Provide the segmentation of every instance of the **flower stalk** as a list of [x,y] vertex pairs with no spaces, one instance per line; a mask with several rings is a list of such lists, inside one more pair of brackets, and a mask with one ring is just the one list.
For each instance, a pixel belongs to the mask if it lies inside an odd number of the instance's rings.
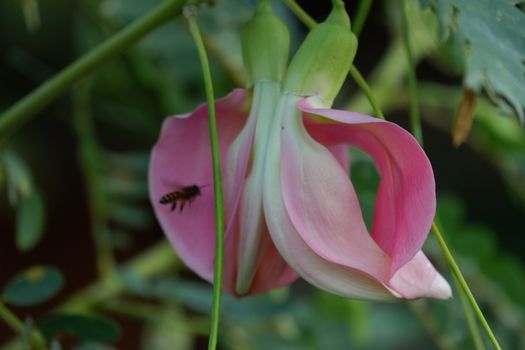
[[188,6],[184,11],[189,22],[190,32],[196,46],[201,64],[208,107],[208,116],[209,134],[212,158],[213,183],[215,215],[215,248],[213,294],[208,350],[213,350],[217,347],[218,330],[220,311],[221,292],[223,269],[224,241],[224,216],[223,195],[218,140],[215,109],[213,84],[208,60],[206,51],[195,16],[196,8],[192,6]]
[[[500,350],[501,348],[490,327],[479,307],[472,293],[447,245],[434,221],[432,224],[432,232],[438,241],[439,244],[446,261],[453,273],[455,279],[459,285],[462,292],[467,298],[471,307],[482,326],[486,334],[496,350]],[[371,91],[367,88],[364,92],[375,111],[379,109]],[[294,6],[299,7],[294,0],[290,0],[285,3],[290,7],[289,2]],[[307,21],[303,21],[307,26],[312,24]],[[306,16],[302,16],[298,19],[302,20]],[[382,116],[382,113],[378,114]]]

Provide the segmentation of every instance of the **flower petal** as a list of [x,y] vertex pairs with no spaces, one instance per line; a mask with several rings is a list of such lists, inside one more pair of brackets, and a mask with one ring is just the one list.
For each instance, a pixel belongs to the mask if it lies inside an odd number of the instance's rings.
[[[228,258],[236,261],[236,282],[234,288],[236,295],[260,293],[292,282],[297,276],[287,265],[277,251],[269,235],[264,216],[263,209],[262,195],[264,168],[264,163],[269,131],[274,112],[274,104],[279,95],[280,84],[276,82],[264,81],[255,83],[251,109],[246,125],[232,145],[228,153],[226,171],[226,193],[237,197],[225,199],[230,203],[235,203],[233,207],[238,208],[237,213],[230,218],[235,221],[228,224],[231,239],[235,241],[236,249],[236,254]],[[236,192],[235,188],[242,188],[242,193]]]
[[295,228],[307,245],[325,260],[365,273],[380,281],[387,281],[389,276],[390,259],[373,240],[367,231],[356,194],[346,171],[336,160],[328,150],[309,136],[304,127],[300,111],[296,109],[295,115],[285,115],[281,140],[281,168],[282,194],[286,209]]
[[399,293],[402,297],[407,299],[426,298],[447,299],[451,297],[452,293],[451,289],[447,281],[437,272],[423,252],[419,250],[415,257],[397,271],[389,282],[389,286]]
[[[291,174],[285,174],[286,163],[290,158],[280,158],[281,141],[285,142],[285,136],[281,137],[280,132],[281,126],[280,119],[273,121],[273,128],[267,150],[266,167],[264,182],[264,210],[271,236],[279,251],[294,270],[311,283],[319,287],[337,294],[349,297],[379,300],[391,299],[394,295],[377,280],[369,277],[367,273],[363,273],[343,265],[335,263],[329,253],[324,256],[312,247],[318,248],[323,254],[323,250],[330,242],[319,248],[311,238],[304,239],[304,233],[298,232],[300,229],[308,232],[310,228],[306,225],[314,220],[304,218],[304,222],[293,222],[284,201],[285,193],[293,196],[293,189],[284,187],[291,181],[281,179],[281,173],[285,177]],[[281,101],[281,106],[277,114],[284,113],[289,110],[288,105],[295,107],[296,99],[288,97],[289,101]],[[365,267],[366,261],[361,264],[356,264],[365,271],[370,271]],[[297,189],[300,191],[295,195],[300,196],[302,189]],[[283,125],[285,132],[289,125]],[[375,243],[368,238],[370,245]],[[320,214],[313,212],[315,218]],[[336,162],[334,167],[341,167]],[[295,181],[303,181],[297,177]],[[293,188],[301,187],[296,184]],[[325,164],[320,164],[320,169]]]
[[312,119],[308,124],[309,132],[318,134],[316,138],[326,145],[349,143],[367,152],[376,162],[381,178],[376,200],[372,230],[372,237],[377,243],[392,259],[391,274],[410,261],[421,248],[429,231],[435,211],[435,184],[430,162],[421,148],[410,134],[400,127],[392,123],[356,113],[339,110],[312,108],[306,99],[297,104],[302,111],[334,120],[339,123],[320,123]]
[[[162,228],[176,251],[185,264],[203,278],[209,281],[213,280],[214,238],[214,209],[210,147],[208,129],[207,105],[203,104],[191,113],[167,118],[163,125],[160,137],[152,151],[149,168],[149,180],[150,198],[156,215]],[[221,161],[225,160],[226,152],[246,121],[246,92],[238,88],[225,97],[216,101],[217,123]],[[159,198],[180,188],[192,185],[201,186],[201,195],[182,210],[171,211],[170,205],[159,204]],[[225,265],[224,286],[232,286],[236,269]],[[225,238],[225,256],[233,255],[234,245],[228,234]],[[233,203],[225,203],[225,212],[231,216],[234,212]],[[239,192],[243,187],[237,187]],[[225,217],[227,223],[230,218]]]

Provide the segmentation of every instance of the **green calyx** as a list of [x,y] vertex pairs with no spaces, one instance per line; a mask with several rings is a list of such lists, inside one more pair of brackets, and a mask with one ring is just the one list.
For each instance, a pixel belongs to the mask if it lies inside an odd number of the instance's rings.
[[253,16],[244,26],[241,31],[242,53],[249,86],[260,80],[282,81],[285,72],[288,59],[290,43],[290,39],[287,27],[274,14],[269,0],[260,0]]
[[344,8],[344,3],[340,0],[334,0],[332,11],[326,20],[312,29],[293,58],[285,77],[283,89],[296,94],[309,96],[314,95],[318,96],[323,100],[331,103],[339,91],[345,79],[354,57],[357,49],[357,39],[350,29],[350,20]]

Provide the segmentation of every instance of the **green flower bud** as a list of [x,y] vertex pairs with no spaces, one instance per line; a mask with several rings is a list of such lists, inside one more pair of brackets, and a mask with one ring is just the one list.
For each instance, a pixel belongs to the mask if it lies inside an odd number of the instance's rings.
[[274,14],[269,0],[260,0],[256,10],[252,19],[245,24],[241,32],[242,50],[244,63],[248,78],[248,85],[252,85],[259,80],[282,81],[287,66],[290,43],[290,39],[287,27]]
[[284,90],[301,95],[317,95],[323,100],[331,103],[339,91],[347,75],[357,49],[357,40],[355,36],[350,30],[350,20],[344,8],[344,3],[340,0],[335,0],[333,4],[333,9],[326,21],[314,27],[307,36],[290,63],[284,82]]

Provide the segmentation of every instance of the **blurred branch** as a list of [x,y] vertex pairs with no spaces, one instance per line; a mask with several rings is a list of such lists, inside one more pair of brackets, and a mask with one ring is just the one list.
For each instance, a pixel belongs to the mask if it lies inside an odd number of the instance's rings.
[[[58,306],[54,311],[73,313],[80,313],[89,311],[115,298],[119,295],[126,291],[126,286],[121,282],[120,278],[116,272],[112,272],[99,280],[72,295],[68,300]],[[123,265],[124,269],[128,270],[140,278],[147,279],[165,273],[178,266],[179,261],[175,255],[172,248],[167,242],[163,241],[149,248]],[[3,350],[19,350],[19,345],[17,340],[13,340],[0,347]]]
[[[25,325],[19,318],[0,301],[0,318],[14,331],[20,334],[24,332]],[[47,348],[45,340],[42,335],[38,330],[31,330],[30,337],[30,344],[38,350],[46,350]]]
[[[398,92],[408,72],[406,54],[402,38],[398,36],[396,36],[383,56],[370,75],[366,79],[374,93],[375,98],[384,111],[388,110],[388,104],[395,102],[398,97]],[[407,20],[411,29],[409,33],[409,39],[412,44],[412,60],[414,66],[431,52],[435,50],[436,43],[427,26],[424,14],[412,6],[408,6],[407,13]],[[347,102],[342,108],[362,113],[369,114],[374,111],[367,96],[362,91]]]
[[114,260],[107,223],[108,219],[107,203],[108,203],[104,189],[102,185],[99,170],[101,162],[99,148],[97,144],[93,123],[91,111],[91,81],[87,80],[73,90],[73,123],[78,142],[78,160],[84,180],[88,205],[91,221],[91,230],[96,250],[96,259],[99,276],[102,277],[114,270]]
[[283,0],[284,3],[305,26],[310,29],[312,28],[317,24],[315,20],[305,11],[297,4],[295,0]]
[[434,341],[438,348],[442,350],[452,350],[456,348],[448,344],[445,338],[441,335],[437,329],[435,319],[431,311],[424,300],[418,300],[416,301],[408,301],[407,303],[410,309],[416,316],[421,322],[422,327],[424,328]]
[[238,86],[245,87],[246,81],[243,72],[239,70],[236,66],[231,63],[228,59],[222,52],[212,39],[204,33],[202,33],[202,39],[205,47],[211,57],[223,68],[225,72],[232,81]]
[[[154,305],[147,303],[137,301],[121,300],[114,300],[102,305],[103,309],[128,317],[136,319],[140,321],[154,321],[158,319],[158,315],[166,309],[167,305]],[[179,326],[178,331],[184,332],[201,336],[208,337],[210,321],[208,317],[197,317],[199,316],[192,317],[181,314],[184,318],[184,320]]]
[[148,33],[181,13],[184,0],[166,0],[144,16],[133,22],[103,43],[74,62],[52,78],[41,85],[0,115],[0,140],[5,138],[34,116],[52,101],[63,93],[75,83],[92,72],[106,62],[132,45]]
[[352,30],[355,35],[359,38],[360,35],[365,22],[370,10],[370,8],[372,4],[372,0],[360,0],[356,14],[352,22]]
[[410,32],[411,27],[408,20],[409,14],[409,8],[407,0],[400,0],[401,10],[401,29],[403,41],[407,62],[408,86],[410,101],[409,106],[410,126],[411,132],[421,146],[423,147],[423,139],[419,109],[419,105],[417,89],[416,64],[414,60]]

